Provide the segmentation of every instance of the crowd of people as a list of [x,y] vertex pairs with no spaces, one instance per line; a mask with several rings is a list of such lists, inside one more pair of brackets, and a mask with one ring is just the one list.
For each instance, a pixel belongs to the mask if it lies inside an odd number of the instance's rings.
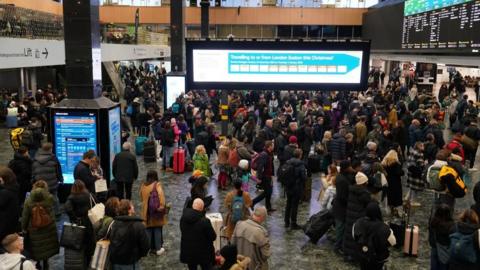
[[[365,92],[249,91],[229,91],[228,98],[230,127],[227,136],[219,136],[216,123],[220,120],[220,91],[191,91],[178,97],[173,105],[162,112],[156,101],[163,88],[162,71],[122,66],[121,74],[126,83],[124,114],[131,119],[132,132],[123,122],[124,137],[122,151],[116,155],[112,165],[114,179],[105,195],[96,192],[96,182],[102,179],[104,173],[95,152],[87,151],[75,168],[75,180],[63,209],[72,225],[65,225],[61,236],[57,236],[55,222],[62,213],[57,196],[58,185],[62,182],[61,166],[43,135],[47,123],[41,109],[63,97],[46,90],[18,105],[6,96],[3,104],[8,108],[16,106],[32,130],[37,130],[34,144],[19,146],[8,166],[0,167],[0,219],[10,221],[0,223],[0,233],[4,254],[0,255],[0,262],[18,269],[48,269],[48,259],[59,252],[60,245],[65,249],[65,269],[84,269],[90,265],[99,241],[109,239],[109,264],[112,269],[140,269],[140,259],[150,253],[161,256],[165,253],[163,227],[167,224],[169,211],[181,211],[180,228],[180,262],[193,269],[267,269],[271,252],[268,227],[265,222],[269,215],[280,212],[272,198],[273,186],[279,185],[287,201],[283,213],[285,230],[292,231],[302,229],[304,221],[297,218],[301,202],[311,200],[313,177],[321,175],[321,191],[318,198],[322,210],[333,216],[334,250],[339,256],[363,269],[382,269],[389,256],[389,248],[404,238],[384,222],[397,218],[404,219],[412,208],[427,207],[420,203],[430,196],[433,203],[428,227],[432,269],[478,269],[480,265],[478,233],[480,228],[480,184],[471,187],[470,175],[476,170],[475,161],[480,135],[477,104],[453,85],[446,84],[440,91],[441,98],[411,85],[392,80],[378,90],[383,83],[375,83]],[[142,134],[150,137],[159,144],[161,155],[157,157],[165,173],[173,171],[174,151],[181,146],[186,149],[185,166],[191,165],[192,174],[187,174],[192,187],[183,209],[172,209],[166,199],[169,195],[155,170],[149,170],[140,185],[141,210],[133,206],[132,186],[140,174],[131,140]],[[215,198],[208,194],[207,185],[215,180],[221,193],[225,191],[223,229],[218,232],[207,212]],[[66,233],[78,226],[83,228],[80,245],[68,244]],[[476,203],[469,209],[457,209],[456,200],[470,195],[471,188]],[[92,222],[93,209],[101,202],[105,205],[104,216]],[[221,237],[227,239],[221,247],[215,247],[214,240]],[[455,212],[461,212],[459,219],[454,216]],[[451,139],[444,134],[454,134]],[[405,183],[408,191],[403,193]]]

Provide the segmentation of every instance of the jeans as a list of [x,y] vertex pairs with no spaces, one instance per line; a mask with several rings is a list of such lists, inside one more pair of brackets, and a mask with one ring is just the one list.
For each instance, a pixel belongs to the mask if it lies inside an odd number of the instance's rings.
[[437,254],[436,249],[432,248],[431,250],[430,263],[430,269],[433,270],[446,270],[448,269],[448,265],[446,264],[442,264],[439,260]]
[[129,265],[125,265],[113,264],[112,266],[112,270],[141,270],[140,264],[137,261],[137,263]]
[[264,190],[262,193],[255,198],[253,199],[252,208],[259,202],[264,199],[265,199],[265,205],[268,211],[272,209],[271,204],[271,198],[273,190],[271,179],[272,178],[268,177],[264,179],[262,179],[262,187]]
[[59,200],[57,195],[58,189],[51,189],[53,190],[49,190],[50,194],[53,196],[54,202],[54,211],[56,216],[60,215],[60,209]]
[[338,249],[342,249],[343,247],[343,242],[345,227],[345,221],[337,219],[335,219],[335,229],[336,235],[335,248]]
[[285,224],[288,225],[293,224],[291,225],[296,225],[297,223],[297,215],[300,198],[297,194],[287,194],[287,199],[285,211]]
[[164,169],[167,168],[171,168],[170,164],[170,160],[173,156],[174,147],[172,146],[164,146],[162,147],[163,155],[162,159],[163,159],[162,163],[163,163],[162,165]]
[[208,270],[212,269],[211,265],[207,264],[201,264],[189,263],[188,265],[188,269],[191,270],[197,270],[197,267],[200,266],[202,270]]
[[151,245],[151,248],[149,249],[156,251],[160,250],[163,246],[163,232],[162,227],[148,227],[150,228],[146,228],[148,237],[149,237]]
[[132,191],[132,187],[133,183],[119,182],[117,182],[117,195],[119,199],[125,199],[131,200]]

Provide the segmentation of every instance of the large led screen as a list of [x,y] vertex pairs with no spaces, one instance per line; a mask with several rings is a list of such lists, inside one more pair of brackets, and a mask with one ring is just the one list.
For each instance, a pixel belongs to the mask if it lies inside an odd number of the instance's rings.
[[110,161],[110,179],[113,179],[112,165],[114,158],[117,153],[121,152],[121,122],[120,107],[118,106],[109,110],[109,139]]
[[97,131],[96,114],[89,112],[55,112],[54,117],[54,131],[55,153],[60,163],[65,184],[73,184],[74,180],[73,172],[76,165],[82,158],[83,155],[86,151],[91,149],[98,153],[97,144]]
[[364,90],[366,85],[366,75],[369,58],[369,43],[363,42],[265,42],[246,41],[236,42],[207,41],[187,41],[187,69],[188,87],[192,89],[207,89],[211,88],[228,89],[304,89],[327,90]]
[[176,100],[180,95],[186,92],[185,83],[185,76],[173,75],[167,75],[166,78],[166,108],[170,108]]

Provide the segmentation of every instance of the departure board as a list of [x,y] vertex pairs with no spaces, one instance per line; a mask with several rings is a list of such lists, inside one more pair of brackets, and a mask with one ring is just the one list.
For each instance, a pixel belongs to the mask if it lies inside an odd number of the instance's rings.
[[402,49],[455,49],[476,48],[480,47],[480,0],[407,0],[405,3],[402,36]]

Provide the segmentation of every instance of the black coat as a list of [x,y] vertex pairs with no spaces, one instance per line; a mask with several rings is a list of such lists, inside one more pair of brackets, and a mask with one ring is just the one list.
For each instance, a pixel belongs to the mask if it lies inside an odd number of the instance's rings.
[[130,151],[122,151],[116,155],[113,161],[112,166],[112,170],[115,181],[120,182],[132,183],[136,179],[138,178],[138,167],[137,163],[136,158]]
[[286,164],[291,164],[294,168],[295,184],[292,188],[288,188],[285,192],[289,195],[296,195],[302,198],[305,187],[305,183],[307,179],[306,169],[305,164],[303,161],[296,158],[292,158],[286,162],[288,163]]
[[387,193],[387,197],[388,205],[395,207],[402,206],[403,202],[402,191],[402,185],[401,178],[404,174],[402,167],[398,162],[390,166],[385,167],[386,173],[386,177],[388,184]]
[[36,154],[33,160],[32,169],[32,173],[33,181],[39,180],[43,180],[47,182],[49,190],[55,190],[58,186],[58,182],[63,182],[63,178],[61,169],[60,164],[57,158],[53,153],[49,152],[39,149]]
[[[343,249],[346,255],[354,256],[358,255],[359,248],[357,242],[353,239],[352,234],[352,228],[354,223],[359,219],[365,216],[366,212],[366,208],[368,204],[371,200],[371,195],[368,191],[366,187],[357,185],[352,185],[349,189],[347,209],[345,223],[345,229],[343,245]],[[337,187],[337,193],[338,191],[338,185]]]
[[3,239],[6,235],[14,233],[20,230],[19,222],[20,206],[18,201],[18,197],[19,189],[17,185],[7,187],[0,185],[0,238]]
[[205,217],[203,213],[187,207],[184,211],[180,221],[181,237],[181,241],[180,260],[182,263],[205,264],[213,265],[215,261],[215,254],[213,242],[216,238],[216,234],[209,220]]
[[330,141],[330,145],[329,150],[331,154],[333,160],[344,160],[346,157],[346,141],[340,134],[336,133],[333,137],[334,138]]
[[116,216],[111,229],[109,240],[111,241],[109,249],[110,262],[113,264],[127,265],[131,265],[136,263],[143,257],[147,255],[150,248],[150,242],[146,232],[146,228],[142,221],[139,217],[127,216]]
[[[480,269],[480,262],[476,261],[478,262],[475,264],[470,264],[462,262],[456,261],[451,257],[449,262],[449,266],[448,269],[451,270],[476,270]],[[479,225],[469,224],[461,222],[458,222],[456,225],[458,229],[458,231],[465,235],[470,234],[474,234],[474,238],[472,239],[479,239],[479,231],[478,231],[480,227]],[[474,247],[477,251],[477,255],[479,251],[480,253],[480,249],[477,241],[475,245],[474,243]],[[456,227],[454,226],[451,232],[452,233],[456,232]]]
[[77,180],[82,180],[90,193],[94,193],[95,191],[94,182],[96,181],[96,177],[92,174],[91,170],[88,164],[87,164],[82,161],[81,161],[75,166],[74,171],[74,179]]
[[332,208],[333,214],[336,219],[344,221],[346,217],[347,206],[349,193],[349,188],[353,181],[353,175],[340,173],[336,177],[336,195]]
[[32,185],[31,183],[32,179],[32,160],[27,156],[22,155],[18,153],[14,153],[14,159],[9,162],[8,167],[13,171],[16,176],[18,185],[19,184],[20,191],[19,194],[20,202],[18,203],[23,203],[25,196],[26,192],[30,192]]

